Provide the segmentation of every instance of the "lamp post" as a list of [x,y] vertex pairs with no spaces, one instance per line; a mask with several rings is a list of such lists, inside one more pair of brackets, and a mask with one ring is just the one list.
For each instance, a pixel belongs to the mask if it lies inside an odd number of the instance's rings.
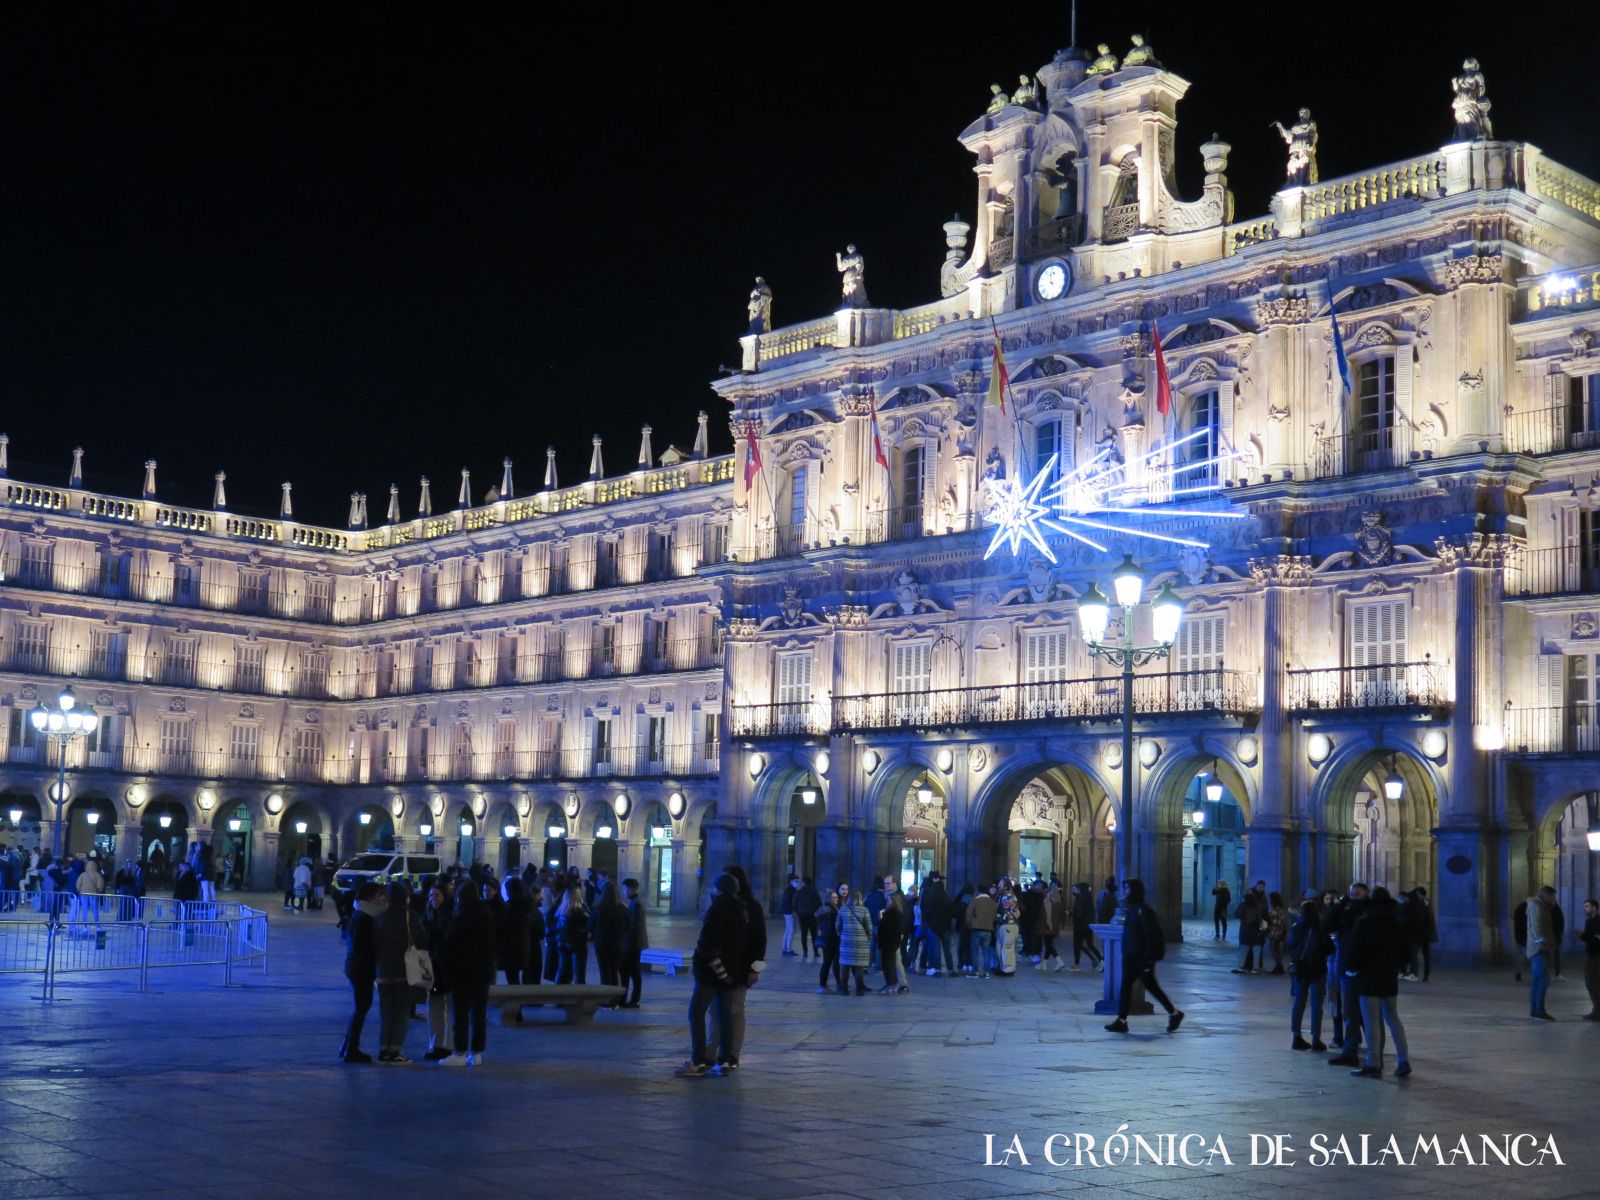
[[99,717],[92,711],[79,709],[72,689],[69,685],[59,693],[55,706],[48,708],[40,700],[30,712],[29,717],[34,729],[56,744],[58,760],[58,781],[51,791],[51,798],[56,807],[53,840],[53,853],[58,859],[63,851],[62,809],[67,799],[66,768],[67,749],[71,743],[92,733],[98,727]]
[[[1105,641],[1112,604],[1093,583],[1078,606],[1083,632],[1091,657],[1104,658],[1122,670],[1122,708],[1121,809],[1119,815],[1118,876],[1120,885],[1131,877],[1134,822],[1133,776],[1134,768],[1134,681],[1137,668],[1168,657],[1182,618],[1182,605],[1168,583],[1149,601],[1153,616],[1154,645],[1139,646],[1135,641],[1133,630],[1135,608],[1141,603],[1146,576],[1128,555],[1112,576],[1114,604],[1123,610],[1121,643]],[[1119,912],[1124,911],[1119,898]]]

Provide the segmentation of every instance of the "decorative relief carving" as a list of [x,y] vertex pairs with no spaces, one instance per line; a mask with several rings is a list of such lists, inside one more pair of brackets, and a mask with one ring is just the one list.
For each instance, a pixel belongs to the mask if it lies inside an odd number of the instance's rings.
[[1294,585],[1308,583],[1312,576],[1312,564],[1309,556],[1279,555],[1270,557],[1250,559],[1248,565],[1251,577],[1258,585]]
[[1498,283],[1504,278],[1504,259],[1502,255],[1472,255],[1447,261],[1444,266],[1445,285],[1452,290],[1466,283]]
[[1278,297],[1263,299],[1257,302],[1256,309],[1257,323],[1263,327],[1304,323],[1312,317],[1311,300],[1303,294],[1287,294]]
[[1361,562],[1368,566],[1379,566],[1387,564],[1394,558],[1393,531],[1386,526],[1382,512],[1367,512],[1361,514],[1361,530],[1355,535],[1356,553]]
[[1435,539],[1439,560],[1445,567],[1468,566],[1498,569],[1503,568],[1509,555],[1514,552],[1514,543],[1509,535],[1490,533],[1473,533]]
[[1578,639],[1591,639],[1600,634],[1600,624],[1593,613],[1586,612],[1573,615],[1571,637]]

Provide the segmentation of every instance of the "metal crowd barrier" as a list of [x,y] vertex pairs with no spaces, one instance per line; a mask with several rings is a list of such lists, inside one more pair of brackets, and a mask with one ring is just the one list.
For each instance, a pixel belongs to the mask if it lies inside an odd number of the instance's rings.
[[268,936],[267,913],[232,902],[176,902],[166,898],[144,898],[109,895],[85,896],[0,890],[0,974],[32,974],[42,976],[41,1000],[54,1001],[56,984],[61,976],[120,971],[137,972],[140,992],[148,991],[151,971],[172,967],[222,966],[224,986],[233,984],[236,970],[251,967],[267,972]]

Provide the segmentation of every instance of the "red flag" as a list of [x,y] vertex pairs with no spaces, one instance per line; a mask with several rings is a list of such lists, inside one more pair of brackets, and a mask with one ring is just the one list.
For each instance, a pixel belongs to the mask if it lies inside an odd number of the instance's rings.
[[869,386],[868,391],[870,424],[871,430],[874,461],[885,469],[886,473],[891,474],[889,464],[883,449],[880,430],[876,414],[874,390]]
[[1163,416],[1169,415],[1171,407],[1171,385],[1164,357],[1158,325],[1152,321],[1152,335],[1154,346],[1156,377],[1156,409]]
[[756,436],[757,417],[746,416],[746,460],[744,474],[746,489],[750,488],[753,480],[762,467],[763,463]]

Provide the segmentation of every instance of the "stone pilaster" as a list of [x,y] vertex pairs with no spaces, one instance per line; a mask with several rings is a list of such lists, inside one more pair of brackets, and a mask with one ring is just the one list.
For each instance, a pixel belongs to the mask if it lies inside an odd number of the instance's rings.
[[1294,555],[1279,555],[1250,560],[1251,576],[1262,590],[1262,640],[1258,667],[1262,682],[1262,716],[1257,732],[1260,780],[1257,802],[1249,817],[1248,871],[1253,879],[1265,878],[1271,888],[1289,896],[1304,888],[1297,871],[1300,860],[1299,824],[1295,817],[1294,733],[1288,714],[1292,699],[1287,692],[1287,658],[1297,629],[1302,625],[1300,594],[1311,579],[1311,559]]

